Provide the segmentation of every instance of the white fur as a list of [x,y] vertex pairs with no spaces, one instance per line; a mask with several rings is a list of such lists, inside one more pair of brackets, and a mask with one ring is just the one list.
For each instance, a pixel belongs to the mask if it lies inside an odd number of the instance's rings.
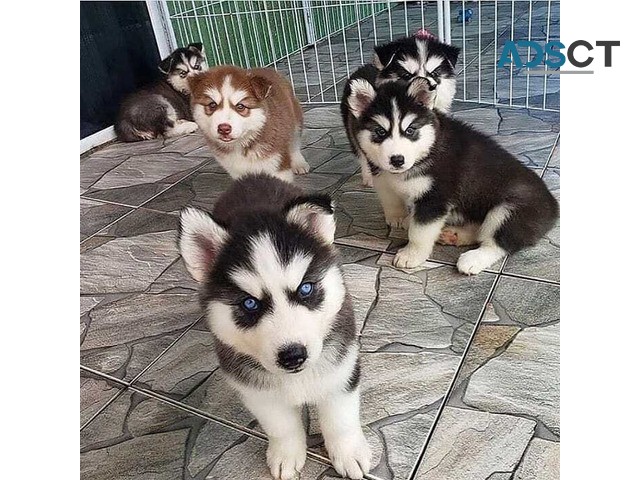
[[407,245],[398,251],[393,260],[393,265],[400,268],[413,268],[418,266],[428,259],[445,223],[446,215],[436,220],[425,224],[415,222],[413,218],[410,219],[408,233],[409,241]]
[[375,98],[375,89],[370,83],[363,79],[354,79],[350,84],[351,92],[347,102],[352,113],[357,118],[359,118],[369,102]]
[[381,127],[388,131],[391,127],[391,123],[389,119],[382,115],[376,115],[372,117],[372,120],[379,124]]
[[436,55],[431,55],[427,60],[425,64],[423,64],[424,66],[425,75],[421,76],[425,76],[432,72],[442,64],[444,60],[444,58],[440,56]]
[[304,158],[301,152],[301,132],[299,128],[295,128],[293,139],[290,149],[291,164],[291,168],[294,174],[304,174],[308,173],[310,169],[309,165]]
[[185,120],[178,120],[174,122],[174,126],[170,128],[165,131],[165,136],[172,137],[195,132],[198,128],[198,125],[194,122],[189,121]]
[[434,104],[434,108],[442,112],[447,113],[449,112],[456,92],[456,82],[455,78],[443,78],[435,91],[436,93]]
[[291,208],[287,215],[288,222],[302,226],[307,229],[318,238],[322,239],[325,243],[329,244],[333,243],[336,227],[334,215],[319,207],[311,203],[303,203]]
[[494,237],[495,233],[510,216],[511,212],[509,206],[504,204],[495,207],[489,211],[479,229],[477,237],[480,247],[476,249],[461,254],[458,260],[457,265],[458,270],[462,273],[469,274],[476,274],[489,267],[494,263],[506,255],[507,252],[496,244]]
[[[229,234],[209,216],[200,210],[193,208],[188,208],[182,211],[180,218],[182,233],[179,239],[179,249],[188,271],[196,281],[203,282],[214,258],[213,257],[227,239]],[[206,248],[202,247],[206,244]]]

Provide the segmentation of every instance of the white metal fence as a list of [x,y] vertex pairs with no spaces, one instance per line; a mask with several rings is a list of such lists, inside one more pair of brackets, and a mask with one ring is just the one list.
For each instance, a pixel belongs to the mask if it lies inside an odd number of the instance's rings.
[[[559,0],[410,1],[346,0],[270,0],[254,1],[221,0],[217,1],[188,1],[148,2],[151,10],[162,13],[167,50],[194,41],[203,41],[209,65],[232,64],[244,67],[272,66],[290,79],[299,98],[304,103],[338,103],[348,75],[372,58],[374,46],[426,28],[447,42],[459,46],[461,51],[457,66],[458,82],[457,98],[462,101],[559,111],[559,75],[532,76],[512,65],[499,69],[497,65],[506,40],[528,40],[542,44],[559,38]],[[529,48],[519,52],[523,59],[532,57]]]

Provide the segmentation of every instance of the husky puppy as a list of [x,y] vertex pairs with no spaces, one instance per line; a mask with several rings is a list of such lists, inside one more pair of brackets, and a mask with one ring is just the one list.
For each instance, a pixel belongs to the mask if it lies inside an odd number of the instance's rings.
[[163,77],[160,81],[132,94],[125,99],[121,107],[115,125],[115,129],[118,137],[121,141],[130,142],[151,139],[161,136],[170,137],[190,133],[197,130],[197,125],[193,122],[189,102],[189,93],[188,78],[206,67],[201,43],[193,43],[184,48],[179,48],[159,63],[158,67]]
[[[416,77],[421,77],[427,80],[432,91],[431,102],[433,108],[445,113],[449,112],[456,92],[456,77],[455,70],[460,48],[439,41],[436,37],[425,30],[420,30],[416,35],[398,39],[383,45],[375,46],[374,51],[373,68],[366,65],[356,72],[352,78],[356,78],[365,75],[376,87],[386,82],[403,81],[407,82]],[[365,158],[350,139],[354,154],[358,157],[361,168],[362,180],[364,185],[373,186],[372,177]]]
[[410,84],[393,82],[384,83],[376,90],[372,83],[361,77],[350,81],[342,98],[349,112],[346,128],[368,160],[374,176],[374,186],[381,201],[387,223],[396,227],[408,224],[409,243],[396,254],[393,264],[401,268],[415,268],[428,258],[436,241],[456,245],[479,244],[479,248],[463,253],[457,263],[458,271],[467,274],[477,274],[504,256],[536,243],[554,224],[559,214],[558,204],[540,178],[489,137],[437,110],[430,108],[432,93],[428,79],[416,77]]
[[309,172],[309,166],[301,154],[301,133],[303,121],[303,113],[290,83],[274,69],[244,69],[233,66],[220,66],[189,79],[192,95],[192,108],[194,119],[204,134],[218,162],[234,179],[249,173],[266,172],[288,181],[293,181],[293,173],[302,174]]
[[323,195],[308,196],[291,184],[267,174],[250,174],[235,182],[217,201],[212,214],[193,208],[185,208],[180,215],[179,249],[188,271],[201,284],[201,298],[215,341],[217,356],[229,382],[239,393],[246,407],[253,413],[268,436],[267,462],[274,479],[295,479],[305,463],[307,440],[300,411],[304,404],[316,405],[326,448],[338,474],[354,479],[362,478],[370,469],[370,451],[362,431],[359,416],[359,382],[360,372],[354,313],[342,276],[336,250],[332,244],[335,231],[334,210],[330,197]]

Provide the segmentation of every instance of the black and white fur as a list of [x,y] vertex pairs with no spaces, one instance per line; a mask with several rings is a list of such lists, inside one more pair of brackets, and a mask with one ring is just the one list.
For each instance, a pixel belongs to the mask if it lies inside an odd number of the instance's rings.
[[207,68],[201,43],[193,43],[184,48],[179,48],[161,61],[158,67],[162,76],[161,80],[130,95],[123,101],[115,124],[115,128],[118,138],[122,141],[130,142],[151,139],[159,137],[171,137],[194,132],[198,128],[192,117],[190,103],[188,78]]
[[[215,337],[217,353],[221,367],[232,386],[239,392],[246,407],[253,413],[268,436],[267,462],[274,479],[296,479],[306,459],[306,437],[301,414],[303,404],[314,404],[317,408],[326,448],[337,472],[352,479],[362,478],[370,468],[370,451],[362,431],[359,416],[359,383],[360,373],[354,313],[342,276],[334,242],[335,224],[331,199],[324,195],[308,196],[292,184],[265,174],[251,174],[236,181],[218,200],[212,214],[193,208],[182,210],[180,219],[179,248],[188,270],[201,285],[201,297],[209,325]],[[254,307],[256,301],[260,308],[253,312],[248,306]],[[313,285],[311,294],[305,294],[309,284]]]
[[[351,78],[357,78],[363,74],[360,70],[365,69],[365,74],[374,85],[378,86],[386,82],[407,82],[416,77],[426,78],[432,92],[431,99],[431,104],[433,108],[445,113],[449,112],[456,92],[456,77],[455,68],[460,50],[458,47],[441,42],[434,35],[426,38],[416,35],[398,39],[386,44],[376,46],[374,50],[373,69],[369,66],[362,67]],[[366,160],[352,143],[353,152],[358,157],[361,168],[363,184],[373,186],[372,179]]]
[[381,201],[387,223],[393,227],[408,225],[409,243],[396,254],[392,264],[401,268],[417,267],[429,257],[436,241],[458,245],[480,244],[478,248],[461,254],[457,263],[458,271],[467,274],[477,274],[504,256],[536,243],[554,224],[559,214],[558,204],[539,176],[522,164],[492,139],[467,125],[429,107],[431,94],[429,81],[418,77],[408,84],[395,82],[385,83],[376,88],[363,77],[349,81],[343,100],[349,112],[347,130],[367,159],[374,175],[374,186]]

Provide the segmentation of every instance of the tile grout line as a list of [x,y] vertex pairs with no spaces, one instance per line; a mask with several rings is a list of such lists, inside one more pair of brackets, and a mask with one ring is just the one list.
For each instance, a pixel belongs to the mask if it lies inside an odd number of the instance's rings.
[[[414,480],[422,463],[427,449],[436,429],[444,409],[448,402],[467,355],[471,347],[474,338],[481,325],[483,317],[494,293],[502,274],[499,272],[495,278],[484,302],[468,341],[463,352],[453,377],[439,407],[430,429],[418,456],[407,480]],[[504,268],[508,257],[507,255],[503,260],[500,271]]]
[[543,178],[547,170],[552,157],[554,153],[560,138],[560,133],[558,133],[555,140],[548,157],[542,170],[540,177]]
[[[148,199],[138,206],[121,205],[132,208],[131,212],[128,212],[114,221],[106,225],[97,232],[86,238],[80,242],[80,246],[81,245],[91,238],[96,236],[106,229],[112,226],[116,223],[139,209],[167,191],[193,174],[197,172],[209,164],[212,160],[208,160],[193,170],[182,177],[177,181],[171,184],[164,189],[159,192]],[[82,197],[82,194],[80,197],[85,199],[94,200],[89,197]]]
[[90,417],[85,423],[80,426],[80,432],[82,432],[84,428],[88,426],[96,418],[108,408],[112,403],[116,401],[116,399],[126,392],[126,386],[125,388],[119,389],[117,393],[111,398]]

